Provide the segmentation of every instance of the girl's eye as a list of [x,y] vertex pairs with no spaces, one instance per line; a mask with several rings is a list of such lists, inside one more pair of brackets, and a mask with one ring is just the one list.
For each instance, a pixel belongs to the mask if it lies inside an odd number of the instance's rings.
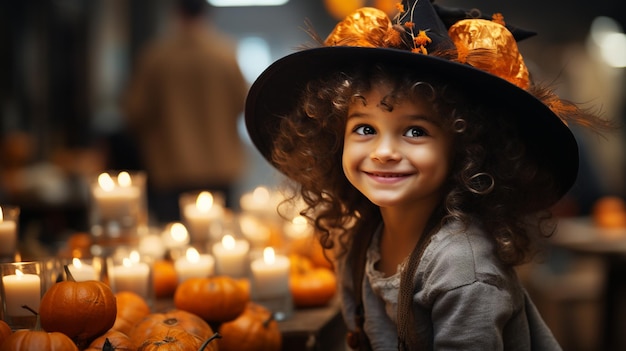
[[423,128],[419,127],[410,127],[406,132],[404,136],[415,138],[427,135],[426,131]]
[[375,132],[374,128],[368,125],[363,125],[356,127],[354,130],[355,133],[361,135],[366,135],[375,134]]

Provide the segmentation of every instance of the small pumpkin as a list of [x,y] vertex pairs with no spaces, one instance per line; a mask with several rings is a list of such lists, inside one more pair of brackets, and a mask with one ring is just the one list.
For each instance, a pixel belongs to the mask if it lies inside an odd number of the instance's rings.
[[129,334],[130,338],[135,341],[136,344],[140,344],[144,340],[153,335],[164,330],[175,328],[182,329],[189,333],[197,336],[202,340],[208,339],[215,333],[208,323],[198,316],[190,312],[182,310],[172,310],[165,313],[153,313],[149,315],[136,325]]
[[137,351],[198,351],[203,344],[204,340],[198,337],[197,335],[189,333],[180,328],[169,328],[158,332],[154,333],[138,345]]
[[115,330],[109,330],[104,334],[100,336],[91,342],[88,348],[83,351],[136,351],[137,349],[134,343],[129,336],[119,331]]
[[0,351],[38,351],[42,350],[49,351],[80,351],[73,341],[73,340],[64,334],[59,332],[48,332],[41,330],[18,330],[5,339],[0,345]]
[[282,344],[282,335],[277,323],[273,318],[272,313],[264,307],[254,302],[249,302],[241,315],[234,320],[222,324],[219,329],[219,333],[222,337],[218,341],[219,351],[277,351],[281,350]]
[[[99,281],[90,281],[78,282],[70,280],[56,283],[45,293],[41,300],[39,314],[41,325],[46,332],[60,332],[71,338],[80,349],[85,348],[91,341],[111,328],[115,322],[117,311],[115,296],[110,287]],[[65,269],[69,279],[73,279],[66,265]]]
[[191,278],[181,283],[176,290],[174,297],[174,304],[176,308],[190,312],[199,316],[209,323],[213,323],[217,324],[235,319],[244,311],[247,303],[250,299],[249,291],[239,282],[233,278],[226,276],[215,276],[204,278]]
[[154,291],[157,298],[172,297],[178,285],[178,277],[174,265],[171,260],[158,260],[154,262],[153,269],[154,274],[153,277]]
[[12,330],[10,326],[5,321],[0,319],[0,344],[7,338],[12,334]]
[[115,322],[111,329],[119,331],[128,335],[134,327],[147,316],[151,313],[150,308],[144,298],[134,292],[128,291],[121,291],[116,293],[115,292],[117,310]]
[[323,306],[329,303],[336,294],[337,286],[336,275],[330,270],[323,267],[316,267],[306,258],[291,254],[290,259],[291,263],[289,284],[294,306],[299,307],[316,307]]

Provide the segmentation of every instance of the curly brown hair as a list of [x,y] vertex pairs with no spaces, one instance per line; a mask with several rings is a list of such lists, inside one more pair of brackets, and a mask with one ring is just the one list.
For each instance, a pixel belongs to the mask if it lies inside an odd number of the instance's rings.
[[435,223],[442,225],[451,220],[457,220],[465,224],[478,221],[495,242],[498,257],[506,264],[515,265],[527,261],[534,251],[535,238],[552,235],[554,226],[544,226],[552,216],[545,209],[559,198],[558,179],[541,167],[526,147],[519,130],[503,108],[477,103],[461,92],[465,90],[451,82],[443,82],[419,70],[381,65],[358,66],[309,83],[296,110],[281,119],[280,130],[274,142],[272,158],[275,165],[295,183],[296,195],[303,199],[306,207],[301,213],[314,222],[323,247],[330,248],[339,241],[341,254],[345,253],[352,237],[362,230],[372,230],[381,219],[379,208],[349,183],[341,167],[344,135],[348,108],[355,98],[368,91],[375,84],[390,84],[392,91],[385,99],[386,104],[393,104],[404,99],[428,99],[446,127],[453,132],[455,147],[451,172],[446,180],[445,191]]

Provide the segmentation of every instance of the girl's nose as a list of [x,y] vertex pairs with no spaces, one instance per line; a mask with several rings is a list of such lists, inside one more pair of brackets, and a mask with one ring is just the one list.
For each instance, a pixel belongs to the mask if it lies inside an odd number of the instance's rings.
[[395,142],[390,138],[380,138],[376,144],[370,155],[372,160],[376,160],[380,162],[387,162],[397,160],[401,158],[400,152],[399,152]]

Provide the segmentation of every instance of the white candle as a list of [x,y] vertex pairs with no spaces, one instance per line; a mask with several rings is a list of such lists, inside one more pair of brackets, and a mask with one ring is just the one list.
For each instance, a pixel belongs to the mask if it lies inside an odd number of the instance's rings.
[[16,253],[17,237],[17,225],[15,221],[10,219],[5,220],[2,208],[0,206],[0,243],[3,243],[0,246],[0,256],[12,256]]
[[198,243],[203,243],[209,240],[209,232],[211,223],[224,215],[224,207],[215,202],[212,194],[207,191],[201,191],[197,197],[195,203],[185,204],[183,208],[183,216],[189,230],[191,242]]
[[244,240],[235,240],[232,235],[227,234],[223,237],[221,242],[215,243],[213,246],[213,252],[217,267],[218,274],[234,277],[241,277],[246,275],[248,263],[247,257],[249,250],[249,243]]
[[208,254],[199,254],[195,248],[188,248],[184,257],[181,257],[176,260],[174,265],[178,277],[178,281],[182,282],[190,278],[202,278],[211,276],[214,272],[214,258]]
[[167,225],[166,229],[162,232],[162,241],[166,248],[171,249],[179,249],[185,247],[189,242],[189,235],[187,229],[182,223],[174,222]]
[[122,264],[114,266],[111,273],[111,277],[115,292],[126,291],[131,291],[145,298],[149,297],[149,289],[150,283],[149,279],[150,275],[150,267],[145,262],[139,262],[138,255],[137,253],[133,252],[130,258],[124,258]]
[[108,173],[103,173],[98,176],[98,184],[94,184],[92,190],[93,196],[100,215],[103,220],[108,220],[119,219],[125,217],[138,215],[140,207],[140,201],[141,191],[139,187],[132,184],[132,180],[128,172],[121,172],[117,177],[117,184]]
[[302,239],[310,237],[314,233],[313,228],[306,218],[303,216],[295,216],[292,220],[284,225],[284,231],[287,237],[293,240]]
[[274,219],[278,216],[277,207],[282,200],[278,193],[268,191],[270,190],[263,186],[258,186],[250,193],[243,194],[240,200],[241,208],[246,212],[251,213],[265,219]]
[[76,282],[79,282],[93,280],[99,280],[95,268],[91,265],[87,264],[83,262],[77,258],[73,258],[72,264],[68,265],[68,268],[73,277]]
[[156,260],[163,258],[166,252],[166,249],[162,239],[161,235],[151,234],[146,234],[148,235],[141,236],[139,242],[138,250],[141,255],[144,256],[150,257]]
[[259,258],[253,261],[251,266],[253,281],[253,292],[255,297],[260,299],[273,298],[284,296],[289,293],[289,279],[290,261],[286,256],[280,255],[275,255],[273,248],[269,247],[264,249],[263,258]]
[[35,311],[39,310],[41,295],[41,280],[39,276],[34,274],[23,274],[18,268],[15,275],[7,275],[2,278],[5,297],[6,311],[8,316],[14,317],[17,316],[32,316],[32,312],[22,307],[25,305]]

